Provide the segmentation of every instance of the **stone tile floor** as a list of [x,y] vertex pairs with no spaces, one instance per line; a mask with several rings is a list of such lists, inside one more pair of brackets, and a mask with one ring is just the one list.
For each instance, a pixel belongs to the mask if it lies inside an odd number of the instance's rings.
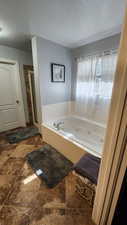
[[[52,189],[48,189],[42,181],[38,177],[34,176],[33,170],[30,168],[25,159],[26,154],[36,149],[40,148],[44,144],[39,136],[33,137],[21,142],[17,144],[9,144],[6,140],[4,132],[0,136],[0,225],[93,225],[91,220],[91,216],[92,210],[88,204],[84,199],[79,196],[75,189],[76,177],[71,173],[60,183],[56,187]],[[32,180],[28,179],[32,176]]]

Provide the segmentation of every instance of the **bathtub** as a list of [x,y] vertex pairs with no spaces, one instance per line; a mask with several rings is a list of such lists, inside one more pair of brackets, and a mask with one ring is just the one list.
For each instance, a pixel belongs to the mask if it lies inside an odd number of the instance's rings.
[[[50,144],[62,153],[74,163],[78,161],[84,153],[89,153],[93,155],[101,158],[104,142],[105,133],[106,127],[101,124],[84,119],[74,116],[69,116],[71,117],[62,118],[58,120],[54,121],[51,121],[42,125],[42,130],[44,141]],[[61,124],[58,126],[59,122]]]

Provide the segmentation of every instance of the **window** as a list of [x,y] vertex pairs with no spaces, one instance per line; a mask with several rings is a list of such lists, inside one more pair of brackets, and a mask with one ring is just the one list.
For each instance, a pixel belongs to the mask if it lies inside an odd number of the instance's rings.
[[[96,56],[91,56],[83,59],[79,59],[77,63],[77,77],[76,88],[76,92],[77,112],[81,111],[81,107],[84,111],[82,115],[88,114],[87,115],[92,117],[96,112],[100,113],[100,111],[105,111],[104,114],[106,111],[106,107],[108,108],[112,94],[112,90],[114,77],[114,74],[116,66],[117,53],[114,53],[110,52],[108,53]],[[98,117],[100,116],[99,114]]]
[[96,69],[96,75],[95,75],[97,79],[100,79],[102,74],[102,59],[103,58],[99,57],[97,62]]

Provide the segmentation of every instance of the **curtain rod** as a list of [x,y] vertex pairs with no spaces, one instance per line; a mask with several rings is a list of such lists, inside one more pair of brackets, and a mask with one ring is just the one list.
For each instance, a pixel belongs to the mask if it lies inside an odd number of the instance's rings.
[[90,57],[95,56],[102,56],[107,54],[108,56],[108,53],[112,54],[110,53],[114,54],[118,52],[118,48],[113,48],[115,49],[109,49],[101,51],[94,52],[92,55],[92,53],[87,55],[85,55],[78,57],[73,58],[76,60]]

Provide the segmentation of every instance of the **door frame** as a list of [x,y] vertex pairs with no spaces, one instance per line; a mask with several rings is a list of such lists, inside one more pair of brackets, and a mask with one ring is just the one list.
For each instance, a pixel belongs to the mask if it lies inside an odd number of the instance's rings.
[[31,40],[32,46],[33,63],[34,69],[34,74],[35,84],[36,100],[37,113],[38,125],[39,132],[42,134],[42,106],[41,101],[40,86],[40,75],[39,70],[38,59],[37,44],[37,39],[36,41],[37,37],[35,36],[33,36]]
[[93,210],[92,217],[93,221],[98,225],[111,225],[114,213],[115,208],[119,194],[121,185],[124,177],[124,172],[126,168],[126,162],[124,158],[126,151],[126,147],[122,145],[124,145],[126,141],[127,123],[127,115],[126,117],[127,111],[127,50],[126,52],[127,46],[127,8],[126,10],[125,17],[122,31],[119,49],[117,65],[116,69],[115,78],[112,96],[110,109],[108,122],[105,141],[104,148],[99,174],[98,182]]
[[35,120],[35,114],[34,109],[35,105],[34,107],[33,96],[32,86],[31,79],[31,75],[35,76],[34,75],[34,71],[30,71],[29,69],[28,73],[28,77],[30,90],[31,106],[33,119],[33,123],[37,128],[38,126],[38,124]]
[[115,210],[117,205],[117,203],[121,189],[121,188],[123,181],[124,176],[126,171],[127,165],[127,143],[126,146],[124,148],[124,152],[122,161],[119,172],[118,177],[116,182],[116,186],[113,196],[110,210],[109,214],[107,218],[107,224],[111,225],[113,217],[114,217]]
[[27,125],[31,125],[33,124],[32,121],[33,123],[32,118],[32,114],[31,107],[32,109],[31,102],[30,93],[29,84],[28,73],[29,71],[33,71],[33,65],[31,65],[23,64],[23,72],[25,84],[26,94],[27,106],[28,118]]
[[25,111],[24,109],[23,96],[22,92],[21,83],[20,72],[19,65],[18,61],[9,59],[8,58],[4,58],[0,57],[0,63],[14,65],[16,70],[16,74],[15,78],[16,78],[15,82],[17,83],[16,87],[17,99],[21,100],[20,101],[18,109],[20,126],[25,127],[26,125]]

